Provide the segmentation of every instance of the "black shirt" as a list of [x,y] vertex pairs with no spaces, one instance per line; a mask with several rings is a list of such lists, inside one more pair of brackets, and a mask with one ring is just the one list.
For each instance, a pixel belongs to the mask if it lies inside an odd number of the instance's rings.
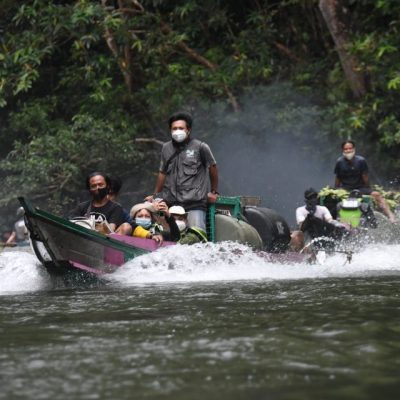
[[82,217],[88,217],[94,214],[96,222],[102,222],[105,220],[109,223],[115,224],[117,227],[125,222],[126,218],[124,215],[123,209],[121,205],[113,201],[109,201],[104,205],[100,207],[95,207],[91,202],[91,200],[80,203],[75,209],[74,209],[69,213],[69,218]]
[[348,160],[343,156],[339,157],[336,163],[334,171],[337,177],[340,181],[340,187],[349,190],[358,189],[366,186],[365,185],[362,179],[362,175],[368,172],[368,167],[365,159],[361,156],[355,155],[352,160]]

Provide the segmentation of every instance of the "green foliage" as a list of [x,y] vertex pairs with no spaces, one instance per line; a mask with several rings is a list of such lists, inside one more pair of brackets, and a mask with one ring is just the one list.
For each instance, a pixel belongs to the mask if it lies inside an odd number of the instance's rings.
[[354,3],[353,18],[354,39],[351,51],[358,58],[360,70],[364,72],[368,78],[369,88],[369,93],[358,101],[343,96],[343,86],[345,82],[337,64],[335,68],[336,74],[335,79],[331,79],[332,89],[329,94],[331,101],[337,103],[328,109],[328,118],[334,121],[333,130],[339,133],[340,137],[351,137],[357,140],[362,140],[366,149],[370,151],[373,156],[373,162],[379,163],[383,171],[388,167],[395,170],[400,167],[399,162],[394,158],[388,163],[378,162],[389,153],[400,153],[400,137],[399,133],[400,113],[397,105],[400,100],[400,82],[399,75],[400,55],[399,50],[400,46],[399,31],[400,23],[398,11],[398,2],[386,0],[367,2],[374,8],[368,13],[366,4]]
[[9,173],[3,181],[0,198],[0,205],[5,205],[15,199],[15,192],[38,199],[44,199],[50,203],[53,208],[65,196],[67,205],[77,188],[83,187],[84,177],[93,170],[110,171],[123,174],[126,169],[130,169],[132,173],[136,172],[142,159],[141,153],[136,150],[132,140],[135,130],[131,127],[121,126],[118,132],[116,126],[88,115],[76,115],[71,124],[60,124],[57,130],[51,130],[41,135],[35,137],[27,143],[16,142],[13,151],[11,151],[6,159],[0,162],[1,170]]
[[[387,191],[382,187],[378,185],[373,185],[373,189],[379,192],[385,200],[389,207],[393,210],[400,206],[400,192],[396,191]],[[349,192],[343,189],[337,189],[326,186],[320,190],[318,194],[320,198],[331,198],[335,200],[341,201],[349,197]]]
[[349,192],[343,189],[337,189],[326,186],[319,191],[318,196],[321,198],[329,198],[327,197],[340,201],[345,199],[348,198]]
[[[138,2],[126,2],[123,9],[118,8],[118,2],[102,2],[91,0],[57,1],[35,0],[28,2],[4,2],[0,22],[0,154],[0,175],[4,181],[0,204],[8,204],[18,194],[42,198],[57,203],[70,203],[81,186],[83,176],[93,168],[105,169],[132,179],[154,173],[159,149],[152,140],[166,140],[165,121],[171,112],[181,107],[194,111],[203,134],[224,136],[224,126],[236,131],[242,127],[240,108],[244,111],[251,96],[266,99],[250,113],[260,127],[245,133],[253,137],[262,136],[267,129],[277,136],[286,135],[303,151],[312,150],[305,140],[319,145],[312,151],[326,157],[328,140],[336,144],[342,138],[350,137],[362,143],[363,150],[380,173],[393,174],[400,170],[400,74],[400,46],[398,2],[394,0],[354,1],[347,2],[351,30],[349,51],[358,61],[358,68],[367,78],[368,93],[360,99],[353,98],[330,34],[319,11],[317,1],[293,0],[278,2],[249,2],[182,0],[171,2],[160,0],[142,0]],[[133,140],[138,137],[150,140],[139,147]],[[153,184],[140,178],[146,188]]]

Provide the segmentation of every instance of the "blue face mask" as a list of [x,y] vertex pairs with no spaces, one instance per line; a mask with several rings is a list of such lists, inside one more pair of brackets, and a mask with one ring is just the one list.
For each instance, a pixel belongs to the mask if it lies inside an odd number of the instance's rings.
[[134,219],[136,224],[141,226],[146,229],[150,228],[152,224],[152,222],[150,218],[144,218],[138,217]]

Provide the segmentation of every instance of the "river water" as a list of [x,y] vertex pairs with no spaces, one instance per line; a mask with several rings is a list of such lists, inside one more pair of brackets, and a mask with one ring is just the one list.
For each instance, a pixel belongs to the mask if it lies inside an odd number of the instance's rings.
[[0,399],[311,399],[397,399],[400,392],[400,245],[373,246],[354,255],[349,265],[342,254],[328,258],[323,265],[278,265],[261,259],[242,245],[210,245],[168,248],[130,261],[103,283],[96,286],[66,288],[51,281],[33,255],[19,252],[2,252],[0,256]]

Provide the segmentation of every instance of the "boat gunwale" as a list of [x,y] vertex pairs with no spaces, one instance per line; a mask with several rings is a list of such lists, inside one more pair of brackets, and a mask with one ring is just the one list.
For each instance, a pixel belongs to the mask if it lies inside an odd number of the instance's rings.
[[[140,254],[133,255],[135,256],[149,253],[150,251],[115,239],[111,237],[104,235],[96,231],[87,229],[72,222],[67,219],[52,214],[33,206],[22,197],[17,198],[25,210],[28,220],[31,218],[48,223],[61,229],[72,233],[91,241],[102,244],[107,247],[112,247],[113,249],[123,251],[124,253],[140,252]],[[41,230],[40,227],[35,226],[36,229]]]

